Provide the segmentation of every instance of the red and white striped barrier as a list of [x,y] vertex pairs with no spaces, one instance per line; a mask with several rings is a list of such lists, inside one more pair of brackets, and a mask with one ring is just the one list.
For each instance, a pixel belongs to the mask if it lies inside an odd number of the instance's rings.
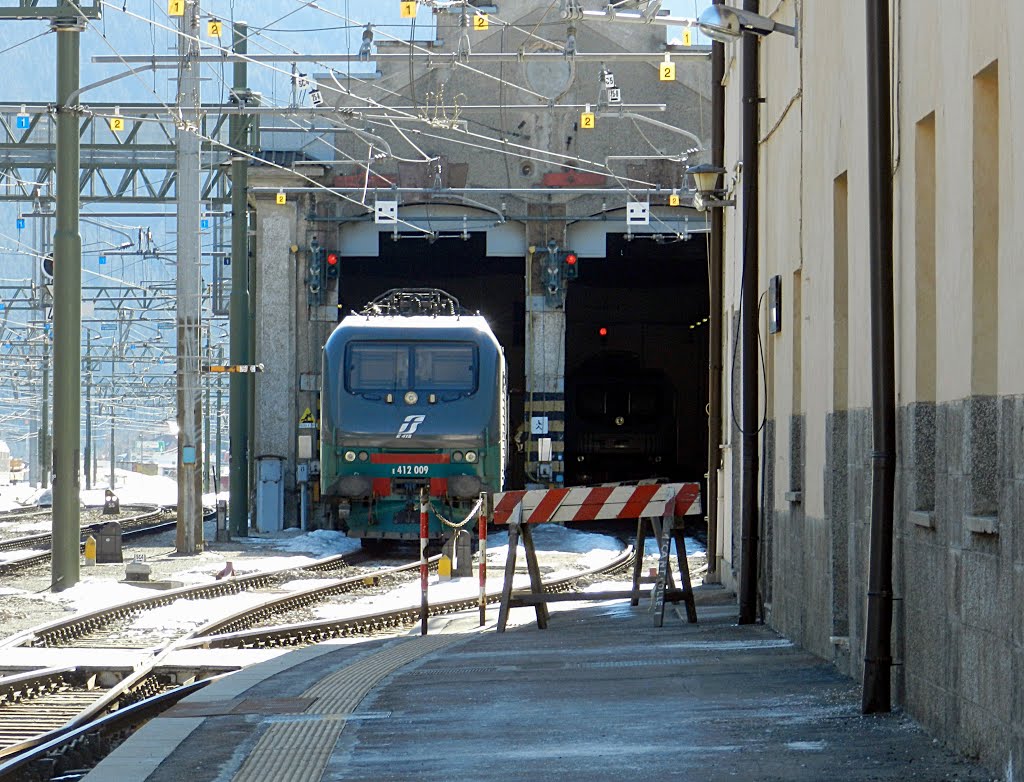
[[694,515],[702,513],[699,483],[674,483],[619,486],[581,487],[500,492],[493,495],[493,524],[519,523],[572,522],[617,519],[637,519],[643,517],[656,517]]

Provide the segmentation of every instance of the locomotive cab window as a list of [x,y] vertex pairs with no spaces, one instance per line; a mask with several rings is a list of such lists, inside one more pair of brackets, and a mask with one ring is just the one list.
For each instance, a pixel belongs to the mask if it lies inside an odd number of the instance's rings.
[[654,388],[640,388],[631,390],[629,394],[629,411],[631,415],[641,419],[653,419],[657,417],[660,407],[660,394],[658,390]]
[[397,343],[375,342],[354,342],[347,347],[345,387],[349,392],[358,394],[408,390],[444,392],[463,394],[474,393],[477,388],[477,347],[470,343],[463,344],[416,342]]
[[348,353],[346,387],[354,393],[362,393],[380,391],[393,391],[406,387],[409,374],[409,352],[407,346],[375,343],[357,343],[349,346]]
[[465,392],[470,393],[475,390],[476,367],[474,346],[470,345],[426,345],[414,347],[414,352],[415,388],[427,390]]
[[609,388],[593,386],[581,386],[577,391],[576,398],[577,412],[581,419],[596,422],[613,419],[618,416],[626,417],[637,423],[657,420],[662,406],[662,392],[655,387]]

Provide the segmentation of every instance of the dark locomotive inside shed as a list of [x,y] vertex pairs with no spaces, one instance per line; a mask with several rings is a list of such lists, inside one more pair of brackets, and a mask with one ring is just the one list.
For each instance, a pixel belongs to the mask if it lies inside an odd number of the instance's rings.
[[701,233],[686,241],[661,242],[635,236],[630,242],[619,233],[607,235],[607,258],[581,258],[579,277],[570,284],[566,304],[566,485],[662,477],[674,480],[699,481],[706,471],[707,430],[708,290],[706,243]]

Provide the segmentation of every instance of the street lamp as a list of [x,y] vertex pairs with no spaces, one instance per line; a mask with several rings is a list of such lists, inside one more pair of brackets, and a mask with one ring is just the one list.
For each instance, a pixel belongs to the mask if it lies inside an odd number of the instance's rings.
[[776,31],[794,36],[794,45],[798,45],[797,25],[791,26],[779,23],[770,18],[752,12],[723,5],[712,5],[703,11],[698,18],[697,25],[701,32],[714,40],[726,43],[730,43],[740,38],[744,32],[764,36]]
[[725,188],[719,187],[719,178],[728,171],[720,166],[704,163],[687,168],[687,173],[693,177],[696,187],[696,192],[693,198],[693,206],[698,211],[704,211],[709,208],[717,208],[729,206],[735,206],[735,199],[727,197],[728,193]]

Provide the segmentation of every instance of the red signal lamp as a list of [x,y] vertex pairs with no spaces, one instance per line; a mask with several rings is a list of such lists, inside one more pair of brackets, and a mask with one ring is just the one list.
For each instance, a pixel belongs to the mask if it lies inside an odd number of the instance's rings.
[[332,280],[337,279],[339,268],[339,254],[336,252],[328,252],[326,255],[326,273],[327,279]]
[[603,326],[599,328],[598,333],[600,337],[604,338],[608,336],[608,330],[607,328]]
[[564,275],[567,280],[574,280],[579,278],[579,267],[577,254],[571,251],[564,251],[561,256]]

